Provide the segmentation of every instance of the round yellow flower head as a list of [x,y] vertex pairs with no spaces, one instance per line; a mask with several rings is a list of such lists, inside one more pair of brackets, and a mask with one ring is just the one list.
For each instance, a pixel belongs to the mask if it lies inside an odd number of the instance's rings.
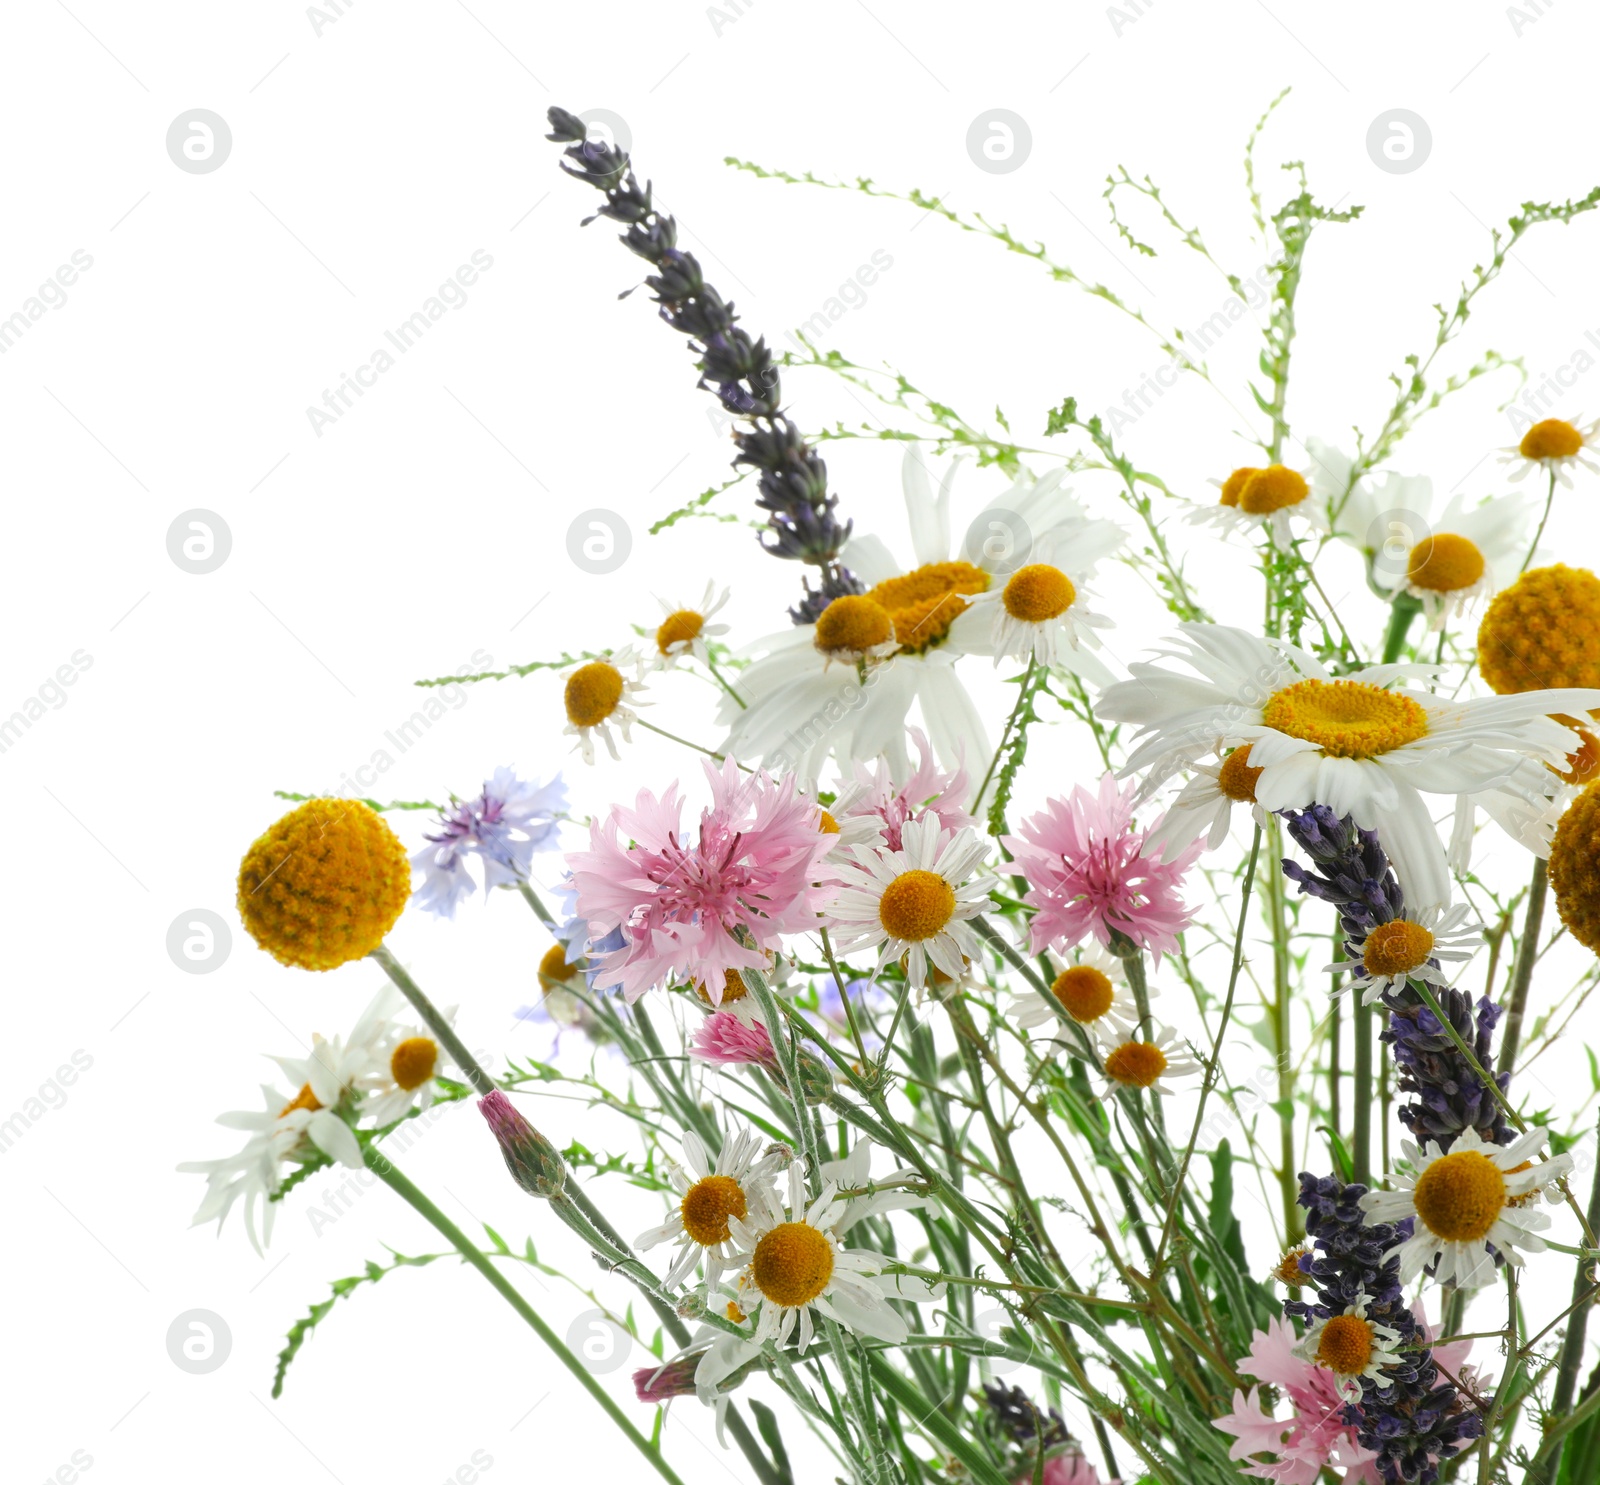
[[1556,828],[1549,856],[1549,878],[1561,919],[1573,937],[1592,951],[1600,955],[1600,782],[1590,783],[1564,813]]
[[378,946],[403,910],[411,892],[410,864],[402,844],[378,813],[354,799],[321,798],[305,802],[281,818],[252,844],[240,864],[237,904],[243,922],[256,942],[283,963],[321,972],[362,957]]
[[1527,571],[1494,598],[1484,616],[1478,633],[1479,669],[1492,689],[1502,695],[1544,688],[1592,687],[1600,683],[1600,579],[1591,571],[1559,564]]

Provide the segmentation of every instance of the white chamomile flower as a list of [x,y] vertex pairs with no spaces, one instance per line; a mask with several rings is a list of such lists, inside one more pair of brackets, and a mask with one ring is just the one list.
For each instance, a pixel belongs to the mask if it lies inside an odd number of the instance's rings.
[[594,739],[599,736],[613,760],[620,760],[612,730],[614,726],[626,741],[631,741],[629,728],[638,717],[632,706],[644,689],[641,683],[642,660],[630,645],[602,657],[578,665],[565,676],[563,698],[568,724],[563,733],[579,737],[578,748],[587,764],[595,762]]
[[1162,859],[1174,859],[1204,834],[1208,851],[1218,849],[1227,840],[1235,804],[1249,804],[1253,822],[1265,829],[1268,815],[1256,799],[1255,786],[1262,770],[1251,765],[1251,747],[1248,743],[1227,752],[1217,764],[1198,762],[1191,764],[1192,775],[1149,835],[1151,844],[1160,848]]
[[831,1183],[807,1206],[802,1161],[793,1161],[788,1168],[786,1208],[770,1190],[762,1193],[745,1218],[730,1217],[729,1225],[743,1270],[738,1281],[738,1305],[754,1324],[749,1339],[758,1346],[772,1340],[783,1347],[797,1334],[801,1351],[810,1346],[819,1316],[835,1321],[848,1331],[897,1345],[907,1339],[908,1327],[887,1301],[892,1298],[921,1303],[937,1298],[941,1289],[916,1278],[882,1274],[888,1261],[880,1254],[842,1248],[837,1228],[849,1218],[849,1203],[840,1199]]
[[1130,665],[1131,679],[1106,688],[1096,710],[1103,720],[1137,724],[1141,730],[1125,771],[1145,773],[1142,796],[1217,748],[1249,743],[1256,801],[1267,811],[1302,809],[1317,802],[1379,834],[1409,903],[1445,904],[1451,896],[1445,853],[1423,794],[1474,794],[1515,784],[1545,791],[1546,764],[1565,765],[1573,733],[1552,716],[1600,707],[1600,688],[1557,688],[1457,701],[1395,684],[1416,667],[1378,665],[1336,678],[1308,651],[1227,626],[1185,623],[1163,656],[1187,667],[1191,675],[1151,661]]
[[[448,1055],[429,1030],[416,1026],[391,1026],[370,1072],[359,1083],[366,1096],[359,1110],[363,1118],[370,1118],[375,1128],[384,1128],[408,1114],[414,1106],[419,1112],[429,1108],[438,1089],[437,1081]],[[456,1007],[440,1008],[446,1023],[453,1025]]]
[[1468,905],[1456,904],[1445,909],[1435,906],[1406,911],[1399,917],[1374,926],[1358,939],[1346,941],[1350,958],[1325,967],[1336,974],[1351,973],[1363,1004],[1372,1004],[1384,994],[1402,989],[1409,980],[1418,980],[1440,989],[1457,981],[1461,967],[1473,957],[1482,944],[1482,928],[1472,917]]
[[[875,535],[857,535],[841,550],[840,559],[867,591],[833,599],[812,624],[793,626],[757,643],[758,657],[739,674],[739,702],[724,696],[718,718],[730,729],[722,752],[810,782],[818,779],[830,754],[844,767],[885,754],[896,778],[909,775],[908,716],[917,707],[941,765],[950,769],[991,756],[984,720],[956,669],[963,655],[993,655],[994,615],[972,605],[977,596],[1003,588],[1023,553],[1058,553],[1063,572],[1087,574],[1098,545],[1122,534],[1110,523],[1091,521],[1064,485],[1061,470],[1037,477],[1025,471],[974,512],[952,519],[952,480],[959,461],[946,467],[936,491],[919,449],[912,446],[902,465],[912,561],[908,564]],[[1056,658],[1069,668],[1095,664],[1085,650],[1061,644]]]
[[841,1237],[859,1222],[893,1211],[918,1208],[926,1205],[926,1198],[906,1188],[904,1183],[917,1177],[917,1173],[909,1168],[893,1170],[874,1183],[871,1173],[871,1160],[875,1146],[869,1137],[857,1141],[844,1158],[821,1163],[820,1179],[840,1192],[856,1191],[881,1183],[885,1188],[846,1198],[844,1215],[836,1222],[833,1229],[835,1236]]
[[1337,1315],[1317,1318],[1293,1349],[1295,1354],[1334,1373],[1341,1396],[1349,1403],[1360,1400],[1363,1378],[1382,1388],[1388,1385],[1383,1374],[1406,1359],[1401,1349],[1404,1339],[1398,1330],[1369,1319],[1371,1297],[1362,1291],[1354,1303]]
[[1278,463],[1262,467],[1247,466],[1236,469],[1223,481],[1213,481],[1220,493],[1216,504],[1197,507],[1188,518],[1192,523],[1219,526],[1226,531],[1267,526],[1275,543],[1286,545],[1295,535],[1290,517],[1307,520],[1313,528],[1322,529],[1325,517],[1317,501],[1312,498],[1312,487],[1306,474]]
[[[739,969],[725,970],[719,996],[715,998],[704,981],[691,982],[688,987],[707,1012],[725,1011],[735,1016],[746,1029],[762,1023],[759,1004]],[[781,955],[770,960],[763,974],[767,989],[778,999],[793,999],[802,989],[801,983],[793,977],[793,961]]]
[[827,858],[831,862],[852,860],[854,847],[879,847],[885,842],[884,820],[872,813],[846,813],[845,806],[852,802],[852,788],[841,792],[831,808],[819,806],[819,831],[833,837]]
[[1550,1187],[1573,1168],[1570,1154],[1535,1161],[1548,1139],[1549,1129],[1537,1126],[1507,1146],[1488,1144],[1469,1126],[1455,1140],[1448,1154],[1433,1140],[1420,1149],[1407,1140],[1401,1144],[1409,1169],[1390,1176],[1396,1189],[1373,1191],[1361,1198],[1362,1208],[1375,1223],[1397,1224],[1414,1217],[1412,1236],[1397,1239],[1400,1282],[1407,1283],[1437,1262],[1434,1279],[1465,1289],[1479,1288],[1495,1280],[1495,1254],[1511,1265],[1522,1266],[1525,1254],[1543,1251],[1546,1243],[1536,1234],[1550,1225],[1549,1217],[1527,1205]]
[[708,622],[728,603],[729,589],[717,594],[714,583],[708,581],[700,604],[693,608],[679,607],[658,599],[664,615],[655,635],[656,652],[653,668],[670,670],[678,659],[688,655],[705,664],[709,664],[708,640],[726,634],[729,630],[728,624]]
[[[1107,952],[1096,940],[1088,939],[1078,950],[1078,961],[1061,969],[1050,985],[1050,992],[1068,1018],[1089,1033],[1104,1036],[1114,1029],[1119,1034],[1138,1022],[1138,1010],[1127,985],[1123,961]],[[1010,1007],[1017,1025],[1025,1030],[1045,1026],[1060,1028],[1061,1018],[1038,993],[1032,992],[1014,997]]]
[[763,1152],[763,1139],[752,1129],[729,1131],[714,1163],[698,1133],[686,1130],[681,1144],[687,1171],[673,1164],[668,1175],[680,1197],[677,1208],[663,1224],[641,1235],[636,1241],[641,1250],[672,1241],[680,1249],[663,1282],[669,1289],[684,1280],[704,1258],[706,1286],[714,1290],[725,1270],[741,1261],[730,1239],[730,1225],[760,1205],[774,1176],[788,1154],[781,1146]]
[[931,982],[933,969],[953,980],[960,980],[979,953],[978,939],[966,921],[986,909],[994,878],[976,874],[988,855],[988,844],[969,828],[948,832],[931,816],[904,824],[901,849],[857,847],[853,862],[841,866],[842,889],[829,907],[830,917],[840,931],[837,947],[841,954],[880,945],[879,969],[891,959],[901,960],[908,982],[920,992]]
[[1596,434],[1600,432],[1600,419],[1583,426],[1577,419],[1546,419],[1535,423],[1525,431],[1518,445],[1504,449],[1501,462],[1515,467],[1509,478],[1514,482],[1522,480],[1537,470],[1544,470],[1563,486],[1571,488],[1571,466],[1579,465],[1593,473],[1600,473],[1600,463],[1596,463]]
[[1103,1098],[1123,1089],[1144,1089],[1163,1096],[1172,1094],[1169,1079],[1191,1075],[1201,1070],[1201,1064],[1178,1041],[1176,1033],[1170,1028],[1155,1022],[1149,1039],[1132,1029],[1108,1026],[1099,1049],[1103,1072],[1099,1092]]
[[[291,1099],[272,1086],[262,1084],[263,1107],[259,1110],[224,1113],[216,1121],[223,1126],[249,1132],[245,1145],[237,1154],[219,1159],[181,1163],[178,1170],[207,1176],[207,1193],[191,1222],[193,1226],[217,1220],[219,1228],[236,1202],[242,1201],[247,1234],[254,1249],[260,1254],[270,1240],[278,1203],[270,1199],[282,1183],[285,1165],[306,1162],[318,1151],[345,1166],[358,1169],[364,1165],[360,1145],[345,1118],[322,1104],[308,1082]],[[259,1205],[262,1219],[259,1235],[255,1217]]]
[[[1525,552],[1522,534],[1526,524],[1527,508],[1521,496],[1498,496],[1467,510],[1463,496],[1455,496],[1436,519],[1431,516],[1431,482],[1422,477],[1408,481],[1405,493],[1394,497],[1380,490],[1377,500],[1405,499],[1406,505],[1391,507],[1390,533],[1373,557],[1371,571],[1375,583],[1393,592],[1404,591],[1423,604],[1431,628],[1438,630],[1514,579]],[[1421,518],[1421,529],[1414,528],[1414,519]]]

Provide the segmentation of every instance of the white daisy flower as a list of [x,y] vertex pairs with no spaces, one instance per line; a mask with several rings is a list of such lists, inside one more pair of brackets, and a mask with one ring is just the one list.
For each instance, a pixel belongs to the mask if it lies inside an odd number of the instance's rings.
[[1263,467],[1246,466],[1234,470],[1224,481],[1213,481],[1220,493],[1216,504],[1199,506],[1188,517],[1191,523],[1218,526],[1225,531],[1269,527],[1273,541],[1285,546],[1295,535],[1290,518],[1304,519],[1316,530],[1324,526],[1323,510],[1313,498],[1308,472],[1297,471],[1279,463]]
[[565,675],[563,699],[568,724],[563,733],[579,737],[578,748],[587,764],[595,762],[594,738],[600,737],[613,760],[620,760],[612,730],[614,726],[626,741],[631,741],[629,728],[638,715],[632,708],[644,688],[641,684],[642,660],[630,645],[608,655],[576,666]]
[[655,634],[656,650],[654,669],[671,669],[679,658],[689,655],[704,664],[710,664],[707,640],[726,634],[730,626],[725,623],[710,623],[711,618],[724,607],[729,597],[729,589],[717,594],[714,583],[708,581],[699,606],[694,608],[678,607],[658,598],[664,617]]
[[1396,1224],[1415,1217],[1414,1233],[1392,1245],[1399,1253],[1401,1283],[1407,1283],[1437,1262],[1434,1279],[1465,1289],[1479,1288],[1495,1280],[1495,1253],[1514,1267],[1524,1264],[1523,1254],[1543,1251],[1546,1243],[1536,1234],[1550,1225],[1550,1217],[1525,1205],[1547,1189],[1573,1168],[1569,1153],[1535,1163],[1549,1136],[1548,1128],[1535,1127],[1508,1146],[1489,1145],[1470,1127],[1457,1137],[1449,1153],[1431,1140],[1420,1150],[1408,1140],[1401,1143],[1409,1169],[1390,1176],[1396,1190],[1371,1191],[1361,1199],[1362,1208],[1374,1222]]
[[1562,688],[1456,701],[1393,684],[1416,667],[1375,665],[1336,679],[1310,653],[1229,626],[1188,623],[1164,654],[1195,672],[1189,675],[1155,662],[1135,662],[1131,679],[1106,689],[1097,708],[1102,719],[1139,725],[1139,737],[1125,772],[1147,772],[1140,794],[1147,797],[1172,773],[1219,747],[1249,743],[1256,801],[1268,812],[1318,804],[1354,817],[1357,826],[1378,831],[1410,903],[1445,905],[1451,898],[1446,860],[1423,793],[1460,795],[1513,785],[1543,789],[1544,763],[1565,764],[1572,733],[1550,715],[1600,707],[1600,689]]
[[1255,786],[1262,770],[1251,764],[1251,747],[1247,744],[1228,751],[1217,764],[1193,763],[1192,775],[1150,833],[1150,843],[1159,848],[1163,860],[1177,857],[1203,834],[1206,838],[1206,850],[1216,850],[1227,840],[1235,804],[1248,804],[1254,824],[1267,827],[1267,813],[1255,798]]
[[[178,1170],[207,1176],[207,1194],[194,1215],[191,1226],[216,1220],[220,1228],[235,1203],[243,1201],[244,1221],[251,1244],[259,1255],[270,1242],[278,1204],[270,1199],[282,1183],[285,1165],[303,1163],[318,1151],[345,1166],[360,1169],[364,1163],[359,1143],[346,1120],[320,1101],[308,1082],[291,1099],[272,1086],[262,1084],[263,1109],[225,1113],[216,1121],[225,1127],[248,1131],[246,1143],[237,1154],[219,1159],[180,1163]],[[261,1209],[261,1228],[257,1231],[256,1212]]]
[[1404,477],[1390,477],[1399,483],[1386,481],[1384,500],[1379,501],[1367,479],[1351,480],[1355,460],[1336,446],[1312,436],[1305,443],[1310,462],[1309,475],[1312,500],[1320,514],[1320,523],[1337,539],[1357,549],[1370,561],[1374,553],[1392,538],[1392,532],[1377,520],[1381,512],[1407,509]]
[[1201,1064],[1180,1044],[1174,1030],[1159,1023],[1153,1023],[1151,1039],[1146,1039],[1134,1029],[1108,1025],[1099,1049],[1103,1071],[1098,1091],[1101,1097],[1108,1097],[1123,1089],[1144,1089],[1156,1094],[1170,1095],[1173,1091],[1167,1080],[1191,1075],[1201,1070]]
[[858,846],[852,863],[841,868],[842,888],[828,910],[831,919],[840,931],[837,947],[841,954],[879,945],[879,970],[892,958],[902,960],[908,982],[920,992],[930,983],[932,968],[957,981],[980,951],[977,937],[966,921],[984,911],[995,879],[986,875],[974,876],[988,855],[988,843],[969,829],[948,831],[932,816],[904,824],[900,851]]
[[[437,1078],[443,1069],[448,1055],[428,1029],[416,1025],[400,1026],[389,1024],[370,1071],[357,1082],[366,1095],[358,1111],[363,1118],[370,1118],[375,1128],[384,1128],[408,1114],[414,1106],[419,1111],[429,1108],[438,1089]],[[447,1024],[453,1025],[457,1007],[451,1006],[439,1008]],[[399,1008],[386,1006],[386,1011]]]
[[1460,616],[1515,578],[1525,552],[1522,535],[1528,510],[1520,496],[1494,497],[1468,511],[1463,496],[1455,496],[1436,519],[1431,518],[1431,480],[1417,478],[1407,481],[1406,506],[1392,508],[1423,519],[1421,530],[1397,529],[1372,560],[1373,581],[1392,592],[1405,591],[1423,604],[1431,629],[1441,629],[1448,620]]
[[663,1224],[639,1236],[635,1245],[645,1250],[665,1242],[674,1242],[680,1250],[662,1282],[667,1289],[679,1284],[704,1258],[706,1288],[714,1290],[724,1271],[740,1262],[730,1236],[730,1223],[744,1217],[754,1208],[788,1155],[780,1145],[763,1152],[763,1138],[752,1129],[730,1130],[714,1163],[698,1133],[685,1131],[681,1144],[687,1172],[676,1164],[669,1167],[669,1178],[681,1197],[677,1208]]
[[1361,1379],[1366,1378],[1381,1388],[1387,1386],[1383,1374],[1406,1359],[1401,1349],[1405,1341],[1398,1330],[1368,1319],[1371,1297],[1362,1291],[1354,1303],[1339,1314],[1314,1320],[1301,1340],[1293,1347],[1294,1354],[1334,1373],[1340,1395],[1348,1402],[1358,1402],[1362,1394]]
[[1572,488],[1571,469],[1577,464],[1593,473],[1600,473],[1600,463],[1596,463],[1596,434],[1600,432],[1600,420],[1584,425],[1575,419],[1543,419],[1527,428],[1517,446],[1503,450],[1501,462],[1516,467],[1509,477],[1514,482],[1520,481],[1537,470],[1547,470],[1563,487]]
[[[1068,1017],[1091,1034],[1104,1036],[1113,1031],[1120,1034],[1138,1023],[1138,1009],[1127,986],[1124,962],[1106,950],[1092,938],[1078,948],[1078,960],[1058,971],[1049,989]],[[1028,1031],[1041,1026],[1060,1027],[1060,1018],[1037,992],[1015,996],[1010,1008],[1017,1026]]]
[[[950,769],[991,755],[984,723],[954,667],[963,654],[992,654],[993,615],[971,609],[974,597],[1005,586],[1006,577],[1034,552],[1060,552],[1067,567],[1084,562],[1106,538],[1104,523],[1090,522],[1055,471],[1037,479],[1026,472],[964,524],[965,545],[953,556],[951,486],[955,465],[948,467],[935,493],[918,449],[912,447],[904,459],[903,480],[914,562],[909,568],[877,536],[857,536],[842,549],[841,560],[869,589],[864,595],[835,599],[814,625],[793,627],[752,647],[761,654],[739,677],[744,709],[725,696],[719,719],[730,728],[723,752],[814,782],[831,754],[847,769],[852,761],[886,755],[896,778],[911,772],[906,750],[907,717],[916,706],[941,762]],[[1057,658],[1073,667],[1087,652],[1066,647]]]
[[1464,903],[1445,908],[1431,906],[1418,910],[1409,909],[1400,917],[1375,926],[1359,939],[1346,942],[1350,958],[1324,967],[1335,974],[1351,973],[1363,1003],[1370,1005],[1386,993],[1403,988],[1409,980],[1418,980],[1437,988],[1447,987],[1459,979],[1460,969],[1482,946],[1482,930]]
[[[730,969],[724,972],[719,998],[715,998],[704,981],[691,982],[688,988],[708,1013],[720,1010],[730,1012],[747,1028],[762,1023],[759,1004],[739,970]],[[768,990],[779,999],[793,999],[803,987],[793,977],[793,961],[781,956],[770,960],[764,974]]]
[[[926,1198],[897,1184],[916,1178],[918,1173],[910,1168],[892,1170],[879,1180],[888,1188],[845,1199],[845,1213],[833,1226],[834,1236],[841,1237],[859,1222],[897,1210],[908,1210],[926,1206]],[[821,1163],[820,1179],[840,1192],[863,1189],[874,1184],[871,1174],[871,1159],[875,1147],[871,1138],[860,1138],[842,1159]]]
[[888,1305],[889,1297],[920,1303],[939,1297],[941,1289],[918,1279],[881,1273],[888,1260],[879,1254],[842,1248],[838,1236],[838,1226],[848,1220],[849,1207],[830,1182],[808,1207],[805,1200],[803,1163],[797,1160],[788,1167],[786,1208],[771,1191],[763,1191],[746,1218],[730,1217],[729,1225],[743,1269],[738,1282],[738,1304],[753,1323],[749,1341],[759,1346],[773,1340],[782,1348],[798,1333],[799,1349],[804,1352],[814,1337],[816,1315],[833,1320],[848,1331],[893,1344],[903,1343],[909,1332],[903,1319]]

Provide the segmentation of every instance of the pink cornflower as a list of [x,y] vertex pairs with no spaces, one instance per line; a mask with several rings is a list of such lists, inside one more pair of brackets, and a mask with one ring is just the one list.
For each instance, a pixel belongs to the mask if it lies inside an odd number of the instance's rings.
[[850,818],[874,821],[880,826],[883,844],[895,851],[902,850],[902,826],[932,814],[944,828],[954,832],[975,823],[963,804],[969,783],[964,765],[951,773],[936,767],[927,737],[920,729],[912,728],[907,732],[919,751],[919,765],[901,785],[894,782],[888,761],[881,758],[872,769],[857,761],[854,766],[854,781],[843,787],[831,812],[843,823]]
[[[1096,1469],[1080,1451],[1074,1447],[1049,1457],[1044,1462],[1042,1474],[1042,1485],[1101,1485],[1100,1478]],[[1017,1481],[1015,1485],[1030,1485],[1034,1478],[1031,1471]],[[1121,1481],[1113,1480],[1107,1485],[1121,1485]]]
[[[819,864],[833,841],[818,829],[816,805],[798,794],[791,780],[775,781],[763,772],[742,777],[731,759],[719,770],[706,763],[713,803],[701,815],[697,839],[688,843],[680,837],[681,800],[675,782],[660,798],[641,790],[634,808],[614,807],[604,821],[591,824],[590,850],[568,855],[576,897],[575,915],[588,924],[597,990],[621,986],[630,1004],[651,988],[675,979],[703,985],[714,1004],[720,1002],[728,970],[766,970],[784,935],[811,929],[831,889],[819,885]],[[601,953],[592,941],[620,933],[621,946]]]
[[1276,1388],[1293,1405],[1292,1417],[1277,1420],[1264,1410],[1257,1389],[1233,1392],[1233,1412],[1214,1420],[1214,1426],[1234,1436],[1229,1458],[1238,1461],[1263,1452],[1277,1457],[1266,1463],[1250,1462],[1244,1473],[1285,1485],[1315,1485],[1325,1465],[1344,1470],[1343,1485],[1378,1485],[1380,1477],[1374,1464],[1376,1454],[1357,1443],[1354,1426],[1343,1421],[1344,1404],[1338,1378],[1331,1371],[1295,1354],[1296,1334],[1286,1320],[1274,1318],[1266,1331],[1255,1331],[1249,1355],[1235,1363],[1240,1371]]
[[758,1021],[746,1024],[732,1012],[717,1011],[706,1017],[691,1039],[689,1054],[693,1058],[723,1066],[757,1065],[775,1072],[778,1067],[776,1052],[766,1028]]
[[1024,821],[1019,835],[1001,838],[1031,886],[1023,900],[1036,910],[1030,924],[1031,947],[1036,953],[1048,945],[1074,945],[1090,934],[1108,948],[1117,932],[1151,953],[1155,961],[1178,946],[1176,935],[1189,925],[1193,913],[1178,895],[1184,875],[1201,852],[1198,843],[1167,862],[1160,859],[1161,847],[1150,840],[1151,831],[1134,829],[1132,819],[1135,784],[1120,792],[1112,775],[1105,775],[1096,794],[1078,785],[1067,800],[1050,799],[1042,812]]

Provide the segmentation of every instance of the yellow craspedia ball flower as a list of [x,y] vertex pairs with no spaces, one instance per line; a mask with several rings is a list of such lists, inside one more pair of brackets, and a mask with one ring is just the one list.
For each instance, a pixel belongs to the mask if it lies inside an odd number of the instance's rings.
[[1496,693],[1504,695],[1545,688],[1600,687],[1600,578],[1590,571],[1558,564],[1527,571],[1492,600],[1479,627],[1477,660],[1484,679]]
[[1576,939],[1600,956],[1600,781],[1587,786],[1561,817],[1554,835],[1549,860],[1549,878],[1561,920]]
[[252,844],[240,864],[237,904],[243,922],[256,942],[283,963],[321,972],[360,958],[378,946],[403,910],[411,893],[411,871],[405,848],[383,819],[365,804],[350,799],[326,798],[309,800],[282,817]]

